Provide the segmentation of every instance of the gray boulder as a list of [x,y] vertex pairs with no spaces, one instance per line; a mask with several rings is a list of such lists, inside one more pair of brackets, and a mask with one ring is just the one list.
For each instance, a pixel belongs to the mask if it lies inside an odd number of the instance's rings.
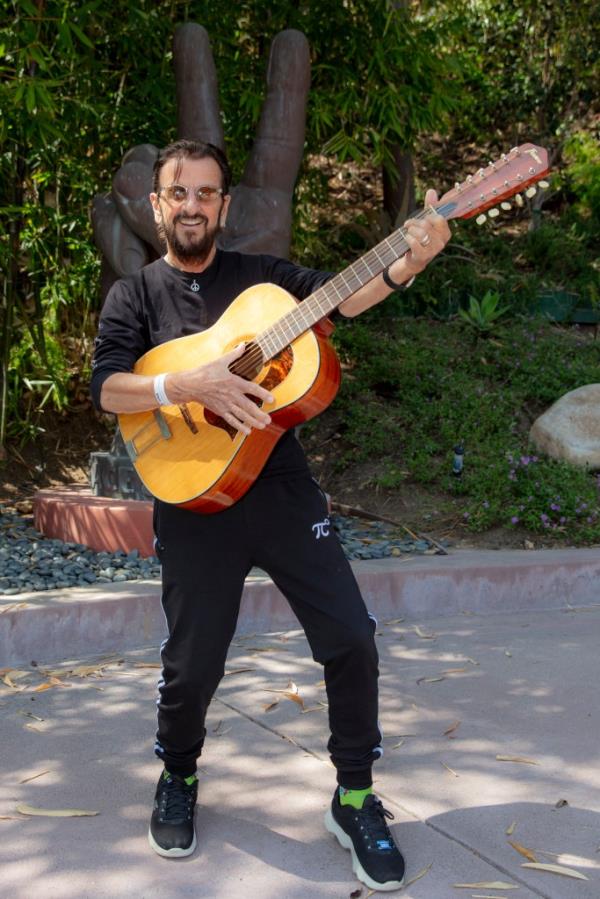
[[592,469],[600,469],[600,384],[589,384],[576,389],[564,395],[534,422],[530,432],[530,438],[537,448],[548,456]]

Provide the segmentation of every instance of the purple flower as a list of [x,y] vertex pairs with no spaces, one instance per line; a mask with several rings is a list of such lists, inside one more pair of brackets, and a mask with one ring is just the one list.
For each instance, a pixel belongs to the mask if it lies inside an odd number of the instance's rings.
[[530,457],[528,456],[521,456],[520,461],[521,463],[524,467],[528,465],[530,461]]
[[515,479],[516,481],[516,474],[514,469],[511,469],[508,476],[510,480],[514,481]]
[[556,504],[557,503],[552,503],[550,506],[550,507],[552,511],[560,511],[561,509],[560,505]]
[[516,525],[519,521],[519,517],[517,516],[513,516],[511,519],[511,524]]
[[548,522],[548,517],[545,513],[541,513],[540,516],[541,521],[544,523]]
[[470,518],[470,514],[467,512],[466,511],[463,515],[463,517],[466,521],[467,520]]
[[560,524],[564,524],[567,520],[565,516],[561,516],[560,519]]

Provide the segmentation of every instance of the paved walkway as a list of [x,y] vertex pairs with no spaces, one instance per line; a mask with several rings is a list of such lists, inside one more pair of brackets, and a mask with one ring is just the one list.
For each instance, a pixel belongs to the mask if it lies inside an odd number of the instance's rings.
[[[157,670],[156,646],[118,654],[113,664],[100,668],[96,656],[54,666],[19,666],[27,675],[8,673],[9,684],[0,682],[1,741],[0,770],[0,895],[17,899],[130,899],[178,899],[182,897],[293,899],[368,895],[351,873],[349,857],[324,830],[322,820],[335,778],[326,754],[327,722],[320,668],[312,660],[304,637],[297,629],[273,634],[246,634],[235,639],[225,677],[210,710],[207,747],[202,760],[197,852],[181,861],[160,859],[148,848],[146,831],[158,764],[152,757]],[[398,620],[380,622],[381,708],[385,755],[376,768],[376,788],[394,815],[393,830],[408,859],[408,879],[427,872],[398,895],[413,899],[511,895],[518,899],[598,899],[600,892],[600,784],[598,710],[598,647],[600,607],[587,608]],[[508,840],[531,849],[539,862],[559,864],[583,873],[588,881],[521,867],[526,861]],[[24,817],[15,810],[19,802],[42,808],[77,808],[98,811],[98,816],[73,818]],[[499,882],[519,888],[511,891],[486,887],[457,888],[453,885]],[[296,685],[305,708],[282,695],[290,681]],[[531,761],[500,761],[498,755]],[[34,691],[42,683],[53,683],[47,690]]]

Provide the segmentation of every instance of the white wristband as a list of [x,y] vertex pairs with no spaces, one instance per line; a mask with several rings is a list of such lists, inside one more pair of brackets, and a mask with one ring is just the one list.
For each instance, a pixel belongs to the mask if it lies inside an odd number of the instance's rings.
[[159,406],[167,406],[172,404],[167,395],[165,389],[165,381],[168,373],[162,373],[154,377],[153,385],[154,395]]

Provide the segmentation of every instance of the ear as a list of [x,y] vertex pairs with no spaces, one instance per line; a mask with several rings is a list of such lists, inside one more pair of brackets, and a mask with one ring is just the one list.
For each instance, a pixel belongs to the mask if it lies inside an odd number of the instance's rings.
[[159,225],[162,221],[162,215],[160,207],[160,203],[158,195],[153,192],[149,194],[149,199],[153,210],[155,223]]
[[231,199],[231,195],[227,194],[223,199],[223,204],[219,214],[219,223],[221,227],[225,227],[229,207]]

